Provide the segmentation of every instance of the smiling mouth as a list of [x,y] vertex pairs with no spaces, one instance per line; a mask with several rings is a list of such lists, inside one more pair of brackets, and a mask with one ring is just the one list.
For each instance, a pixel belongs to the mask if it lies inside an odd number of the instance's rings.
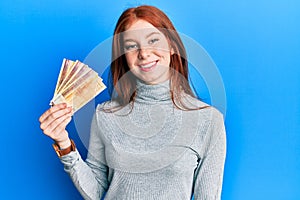
[[157,65],[158,61],[158,60],[144,64],[140,65],[139,66],[142,71],[146,71],[146,72],[151,70],[152,69]]

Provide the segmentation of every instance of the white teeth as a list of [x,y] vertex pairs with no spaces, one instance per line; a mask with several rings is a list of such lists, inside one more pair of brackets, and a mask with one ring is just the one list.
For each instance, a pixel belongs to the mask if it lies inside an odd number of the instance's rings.
[[154,62],[152,62],[148,64],[144,65],[140,65],[141,68],[149,68],[153,66],[156,62],[155,60]]

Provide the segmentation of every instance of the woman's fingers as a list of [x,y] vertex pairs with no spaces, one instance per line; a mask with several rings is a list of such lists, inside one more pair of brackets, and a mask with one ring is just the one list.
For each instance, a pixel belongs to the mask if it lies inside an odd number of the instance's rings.
[[48,126],[58,119],[65,115],[71,115],[72,117],[72,108],[70,107],[62,107],[56,106],[52,108],[51,108],[44,113],[39,119],[41,124],[40,123],[40,127],[43,131],[49,128],[48,127]]
[[43,131],[43,133],[51,138],[60,146],[62,145],[64,147],[70,143],[70,140],[68,136],[68,132],[66,131],[66,127],[69,122],[71,121],[73,113],[72,107],[67,107],[67,104],[64,103],[55,105],[42,114],[39,119],[40,123],[40,127]]
[[72,119],[71,116],[67,116],[64,120],[53,129],[52,134],[55,136],[60,136],[60,135],[65,129],[67,125],[71,120]]
[[53,106],[40,116],[39,121],[41,123],[48,118],[48,116],[57,111],[61,109],[63,109],[67,107],[67,104],[65,103],[60,103],[62,104],[58,104]]
[[58,134],[64,130],[67,125],[71,120],[72,113],[67,113],[63,115],[57,118],[56,118],[49,123],[43,130],[44,133],[54,139],[56,138]]

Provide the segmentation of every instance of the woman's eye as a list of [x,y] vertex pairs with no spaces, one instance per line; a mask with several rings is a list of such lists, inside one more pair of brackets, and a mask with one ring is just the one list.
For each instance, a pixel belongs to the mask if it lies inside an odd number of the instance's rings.
[[136,44],[131,44],[133,45],[125,45],[125,50],[128,51],[133,50],[138,48]]
[[149,42],[149,44],[153,44],[159,41],[159,39],[157,38],[153,39],[152,38]]

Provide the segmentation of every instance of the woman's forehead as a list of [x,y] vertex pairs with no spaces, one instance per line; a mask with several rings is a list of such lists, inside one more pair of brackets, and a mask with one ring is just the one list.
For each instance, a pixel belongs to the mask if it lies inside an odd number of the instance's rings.
[[128,31],[133,30],[148,29],[152,29],[150,28],[156,29],[156,27],[155,27],[150,23],[148,21],[139,19],[139,20],[134,21],[126,30]]
[[134,22],[127,30],[122,33],[121,33],[124,39],[130,37],[146,37],[153,34],[162,34],[160,30],[155,27],[150,23],[144,20],[138,20]]

